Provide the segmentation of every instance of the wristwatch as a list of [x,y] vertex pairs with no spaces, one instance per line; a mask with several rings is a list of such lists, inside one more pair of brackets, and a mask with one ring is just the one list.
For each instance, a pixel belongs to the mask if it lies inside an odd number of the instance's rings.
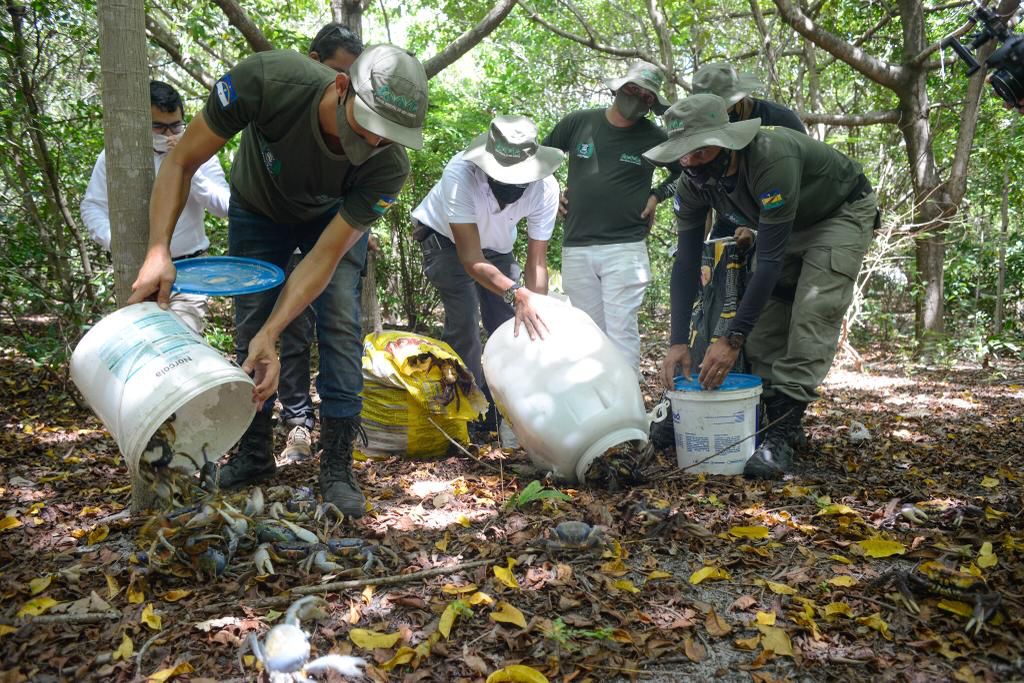
[[738,350],[742,348],[745,342],[746,338],[745,334],[737,331],[727,332],[726,339],[731,348]]
[[515,283],[504,291],[503,298],[504,302],[510,306],[514,306],[515,303],[516,291],[520,289],[522,285],[518,283]]

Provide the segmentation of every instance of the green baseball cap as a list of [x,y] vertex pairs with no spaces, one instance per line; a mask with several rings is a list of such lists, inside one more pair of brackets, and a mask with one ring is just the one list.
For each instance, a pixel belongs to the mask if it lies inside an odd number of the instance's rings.
[[751,74],[737,71],[732,65],[725,63],[708,63],[699,68],[695,73],[692,79],[692,88],[693,94],[714,94],[725,100],[728,106],[732,106],[753,92],[762,88],[763,84],[757,77]]
[[428,103],[426,73],[421,63],[402,48],[391,45],[380,44],[367,47],[349,69],[352,90],[355,95],[353,113],[359,125],[374,133],[411,149],[419,149],[423,147],[422,126],[426,115]]
[[536,126],[532,120],[523,116],[506,115],[497,117],[492,120],[488,131],[476,137],[463,154],[463,158],[475,164],[490,177],[499,182],[509,184],[531,183],[551,175],[563,161],[564,153],[556,148],[539,145],[537,141],[538,134]]
[[662,114],[669,107],[669,103],[660,92],[664,83],[664,75],[661,69],[653,64],[641,61],[631,64],[625,76],[618,78],[608,78],[603,80],[606,86],[615,92],[628,83],[632,83],[651,92],[656,96],[657,100],[653,108],[656,114]]
[[644,157],[655,163],[670,163],[699,148],[710,146],[717,146],[735,150],[747,146],[759,131],[761,120],[757,118],[731,123],[728,117],[726,101],[717,95],[707,94],[698,94],[679,100],[669,108],[663,116],[664,128],[669,136],[666,141],[644,153]]

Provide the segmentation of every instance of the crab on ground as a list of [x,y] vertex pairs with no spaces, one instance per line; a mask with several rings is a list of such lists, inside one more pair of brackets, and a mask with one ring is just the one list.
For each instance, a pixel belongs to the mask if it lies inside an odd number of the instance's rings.
[[[272,560],[298,562],[303,570],[308,573],[314,568],[323,573],[336,573],[342,576],[362,576],[383,565],[377,553],[382,552],[397,562],[397,557],[390,549],[355,538],[344,538],[340,539],[330,539],[325,543],[279,542],[262,543],[254,554],[253,561],[256,570],[261,574],[274,574]],[[338,560],[354,560],[363,562],[354,566],[339,564]]]
[[972,616],[964,628],[967,633],[977,636],[986,623],[998,610],[1002,603],[1001,593],[990,591],[984,580],[978,576],[946,567],[938,562],[924,562],[913,570],[896,570],[880,577],[875,583],[882,586],[893,585],[896,589],[898,598],[911,613],[917,614],[921,611],[915,596],[923,597],[936,596],[967,603],[973,606]]
[[603,546],[606,542],[604,531],[598,526],[592,526],[582,521],[566,521],[557,525],[551,532],[551,537],[545,540],[545,549],[552,554],[587,552]]
[[282,623],[272,627],[261,642],[255,633],[250,633],[239,652],[239,666],[244,670],[243,654],[250,650],[267,673],[270,683],[312,683],[309,675],[334,671],[350,678],[361,678],[365,660],[347,655],[329,654],[309,661],[311,650],[308,634],[301,628],[300,619],[314,619],[324,616],[323,608],[327,603],[322,597],[308,596],[296,600],[288,609]]

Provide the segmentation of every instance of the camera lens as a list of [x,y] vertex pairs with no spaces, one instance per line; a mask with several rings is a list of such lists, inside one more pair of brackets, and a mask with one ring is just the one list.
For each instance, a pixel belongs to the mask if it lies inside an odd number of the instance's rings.
[[1006,102],[1015,105],[1022,99],[1024,99],[1024,82],[1015,74],[1008,69],[1003,68],[996,71],[991,75],[991,84],[996,93],[1000,97]]

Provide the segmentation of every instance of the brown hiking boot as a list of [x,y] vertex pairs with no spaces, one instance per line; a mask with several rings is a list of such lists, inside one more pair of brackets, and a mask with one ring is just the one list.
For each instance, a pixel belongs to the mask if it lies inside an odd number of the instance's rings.
[[365,512],[365,497],[359,488],[352,471],[352,460],[353,442],[358,434],[366,444],[366,437],[361,426],[361,417],[357,416],[345,418],[322,418],[321,423],[320,484],[321,494],[325,503],[332,503],[347,516],[354,518],[362,517]]
[[265,413],[257,412],[247,430],[240,439],[236,453],[223,465],[210,464],[203,468],[203,486],[209,490],[217,488],[230,489],[264,481],[272,477],[276,471],[273,444],[273,421],[271,416]]

